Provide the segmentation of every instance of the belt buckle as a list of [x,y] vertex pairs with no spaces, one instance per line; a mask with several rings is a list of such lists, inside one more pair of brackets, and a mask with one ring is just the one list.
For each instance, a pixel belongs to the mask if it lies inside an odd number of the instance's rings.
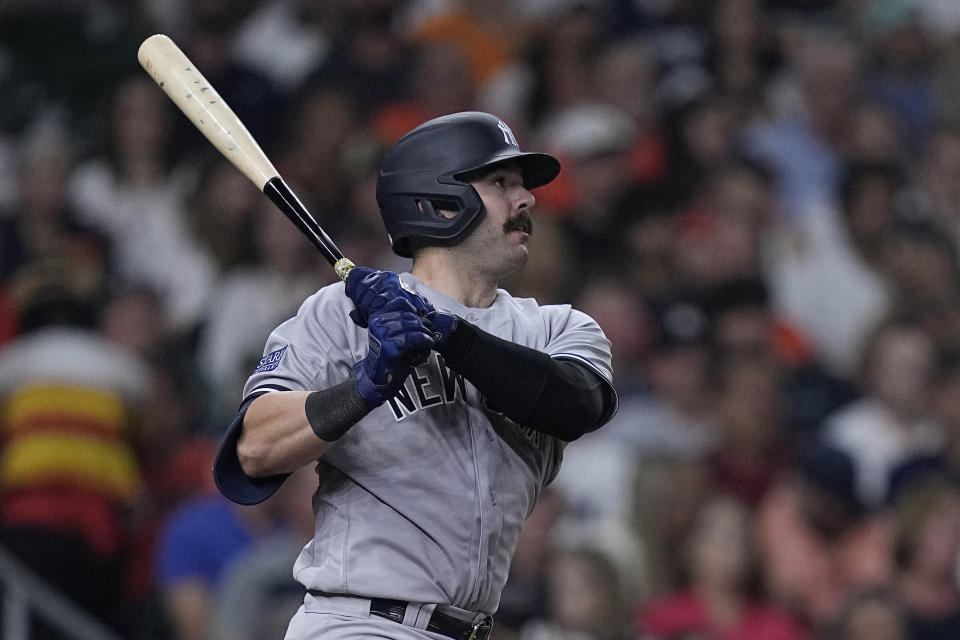
[[470,633],[466,640],[487,640],[492,632],[493,624],[492,617],[486,615],[479,612],[471,623]]

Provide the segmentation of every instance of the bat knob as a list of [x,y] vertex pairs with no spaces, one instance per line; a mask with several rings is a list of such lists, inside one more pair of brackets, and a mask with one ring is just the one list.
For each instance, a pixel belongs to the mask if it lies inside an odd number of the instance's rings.
[[347,258],[339,258],[334,265],[335,271],[342,281],[346,281],[350,271],[354,268],[355,264]]

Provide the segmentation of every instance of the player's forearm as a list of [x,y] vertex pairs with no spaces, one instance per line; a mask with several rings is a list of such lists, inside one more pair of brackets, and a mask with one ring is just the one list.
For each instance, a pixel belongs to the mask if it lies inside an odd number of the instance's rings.
[[281,473],[289,473],[322,456],[339,437],[371,410],[357,396],[353,379],[331,388],[317,392],[303,391],[276,392],[265,394],[255,399],[248,408],[244,417],[243,432],[237,446],[238,457],[243,471],[251,477],[264,477]]
[[461,322],[440,350],[448,365],[466,378],[484,394],[489,402],[513,421],[569,442],[597,428],[608,419],[615,402],[608,384],[585,366],[570,361],[556,360],[544,353],[499,338],[465,322]]
[[237,445],[237,454],[244,473],[251,477],[264,477],[281,473],[289,473],[322,456],[331,444],[318,439],[311,428],[305,413],[305,402],[310,391],[284,391],[264,394],[253,401],[248,408],[244,417],[242,434]]

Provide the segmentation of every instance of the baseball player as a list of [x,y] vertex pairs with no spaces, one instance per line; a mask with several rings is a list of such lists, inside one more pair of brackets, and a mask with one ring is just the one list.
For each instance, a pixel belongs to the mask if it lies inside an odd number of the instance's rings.
[[219,490],[230,499],[247,505],[266,499],[295,468],[315,463],[319,484],[313,499],[315,534],[295,562],[294,577],[308,589],[302,606],[290,623],[287,640],[383,638],[419,640],[488,639],[520,528],[542,489],[556,475],[565,444],[607,422],[616,409],[609,342],[593,319],[567,305],[539,306],[535,300],[515,298],[497,285],[526,264],[534,198],[530,190],[550,182],[561,168],[550,154],[522,152],[509,126],[492,114],[464,112],[433,119],[408,132],[386,154],[378,175],[377,198],[394,252],[414,260],[409,274],[354,267],[346,282],[324,287],[304,302],[297,315],[272,331],[260,362],[245,386],[241,407],[222,444],[214,469]]

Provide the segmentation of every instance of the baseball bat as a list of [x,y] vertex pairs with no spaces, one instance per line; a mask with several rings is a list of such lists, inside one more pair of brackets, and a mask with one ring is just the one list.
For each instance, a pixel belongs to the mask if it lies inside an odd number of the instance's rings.
[[138,61],[167,95],[209,141],[237,168],[262,191],[326,258],[341,279],[345,281],[354,264],[343,255],[312,215],[282,178],[254,138],[228,105],[177,45],[167,35],[155,34],[144,40],[138,51]]

